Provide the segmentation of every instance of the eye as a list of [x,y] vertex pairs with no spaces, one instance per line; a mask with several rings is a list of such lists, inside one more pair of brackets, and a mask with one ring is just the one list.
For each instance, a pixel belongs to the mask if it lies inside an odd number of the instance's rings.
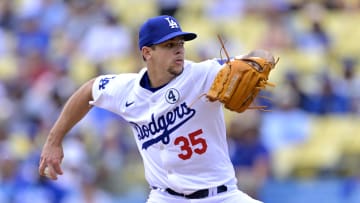
[[175,47],[176,47],[180,46],[178,47],[183,47],[184,45],[184,41],[182,40],[179,41],[169,42],[165,44],[164,43],[164,47],[169,48],[167,49],[171,49]]
[[168,43],[165,45],[165,47],[170,49],[174,47],[175,47],[176,44],[172,42]]

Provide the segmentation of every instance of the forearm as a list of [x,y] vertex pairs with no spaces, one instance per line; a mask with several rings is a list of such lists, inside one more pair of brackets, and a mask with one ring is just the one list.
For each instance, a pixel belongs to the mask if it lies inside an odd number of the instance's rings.
[[50,131],[47,140],[48,144],[57,145],[61,144],[64,137],[83,117],[87,114],[92,107],[89,103],[92,99],[91,89],[92,89],[93,80],[86,83],[79,88],[68,100],[65,104],[61,113],[54,125]]

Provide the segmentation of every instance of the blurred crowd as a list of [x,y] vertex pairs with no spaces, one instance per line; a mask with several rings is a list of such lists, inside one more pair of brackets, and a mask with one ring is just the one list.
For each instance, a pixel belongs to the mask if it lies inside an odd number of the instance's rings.
[[195,61],[222,56],[216,34],[221,35],[230,54],[239,55],[256,48],[268,49],[281,58],[271,78],[278,86],[262,93],[257,102],[268,107],[271,113],[251,110],[239,115],[226,111],[230,151],[241,189],[253,196],[262,199],[259,191],[268,179],[292,175],[275,171],[282,169],[274,161],[274,154],[282,149],[296,146],[311,139],[314,118],[351,117],[353,121],[360,117],[360,92],[359,63],[360,47],[356,44],[360,34],[360,27],[353,25],[360,20],[360,1],[352,0],[263,0],[257,1],[235,0],[137,0],[129,1],[107,0],[0,0],[0,203],[7,203],[73,203],[144,202],[149,190],[144,180],[143,167],[130,130],[122,119],[111,113],[95,108],[69,133],[64,142],[65,157],[63,163],[64,175],[57,181],[50,181],[38,176],[37,169],[42,145],[51,127],[68,97],[85,81],[100,74],[128,72],[136,72],[144,66],[137,48],[137,31],[139,24],[152,15],[165,14],[174,15],[185,29],[199,34],[199,38],[192,43],[186,44],[187,58]]

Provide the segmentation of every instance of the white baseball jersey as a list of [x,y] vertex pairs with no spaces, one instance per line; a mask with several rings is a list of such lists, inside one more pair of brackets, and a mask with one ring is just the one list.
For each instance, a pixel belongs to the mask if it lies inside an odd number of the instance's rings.
[[221,102],[209,102],[205,96],[198,98],[208,91],[216,75],[222,66],[215,59],[197,63],[185,61],[183,72],[163,87],[154,92],[140,86],[140,81],[146,71],[146,67],[138,73],[128,73],[116,75],[104,75],[97,78],[93,86],[93,100],[90,104],[109,110],[121,116],[128,121],[132,128],[138,148],[143,159],[146,179],[150,185],[160,188],[170,188],[178,192],[188,194],[201,189],[227,184],[236,184],[236,180],[233,167],[228,154],[228,147],[226,139],[226,130]]

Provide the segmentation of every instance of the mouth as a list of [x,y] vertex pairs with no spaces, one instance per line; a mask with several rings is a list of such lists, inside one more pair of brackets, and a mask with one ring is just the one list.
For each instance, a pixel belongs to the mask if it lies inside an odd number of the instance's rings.
[[176,64],[181,65],[184,63],[184,59],[176,59],[175,62]]

